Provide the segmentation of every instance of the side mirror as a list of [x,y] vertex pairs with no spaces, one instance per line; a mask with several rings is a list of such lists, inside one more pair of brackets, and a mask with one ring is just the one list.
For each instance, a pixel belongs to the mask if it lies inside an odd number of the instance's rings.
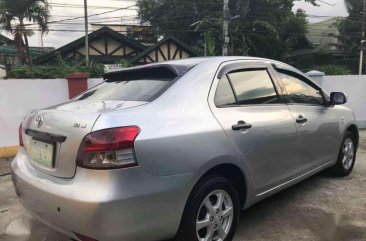
[[333,105],[342,105],[346,103],[347,103],[347,98],[345,94],[341,92],[332,92],[330,95],[330,103]]

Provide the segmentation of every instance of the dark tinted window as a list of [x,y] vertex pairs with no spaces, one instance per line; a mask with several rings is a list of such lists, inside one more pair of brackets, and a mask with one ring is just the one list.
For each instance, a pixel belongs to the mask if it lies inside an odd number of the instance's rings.
[[278,97],[271,79],[267,71],[265,70],[250,70],[246,71],[235,72],[228,74],[228,76],[231,82],[239,104],[267,104],[278,103]]
[[215,102],[216,106],[221,107],[229,105],[236,104],[236,102],[234,94],[227,77],[225,75],[220,81],[217,88],[215,98]]
[[285,86],[287,93],[287,94],[286,98],[288,103],[293,103],[322,105],[324,104],[324,100],[322,95],[320,91],[302,80],[301,79],[285,73],[279,72],[279,74]]
[[77,96],[77,100],[109,100],[114,101],[118,100],[123,101],[150,101],[158,95],[161,91],[165,89],[170,82],[171,79],[140,79],[138,80],[118,81],[109,82],[105,82],[95,87],[94,88],[78,97]]

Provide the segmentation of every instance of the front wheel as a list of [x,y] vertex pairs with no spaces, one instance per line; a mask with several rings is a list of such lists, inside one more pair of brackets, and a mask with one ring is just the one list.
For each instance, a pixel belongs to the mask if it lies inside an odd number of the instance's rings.
[[343,139],[341,147],[338,156],[337,163],[330,169],[338,176],[348,176],[352,171],[355,164],[356,154],[356,139],[352,132],[347,131]]
[[178,235],[176,240],[193,241],[228,241],[232,240],[238,221],[240,211],[238,194],[234,186],[226,178],[217,175],[213,175],[202,180],[198,183],[192,192],[186,206]]

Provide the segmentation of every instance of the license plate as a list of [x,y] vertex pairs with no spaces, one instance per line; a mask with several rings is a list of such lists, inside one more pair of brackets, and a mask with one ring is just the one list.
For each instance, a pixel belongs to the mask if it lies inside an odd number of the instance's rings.
[[36,162],[45,166],[52,168],[53,166],[54,149],[54,145],[53,144],[45,143],[40,141],[32,140],[31,151],[31,159]]

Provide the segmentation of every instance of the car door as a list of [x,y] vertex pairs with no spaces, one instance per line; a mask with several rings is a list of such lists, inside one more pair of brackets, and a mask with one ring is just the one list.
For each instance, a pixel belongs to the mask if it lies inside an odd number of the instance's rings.
[[250,177],[252,181],[252,187],[257,196],[265,194],[276,187],[290,180],[303,171],[302,166],[302,161],[297,149],[296,142],[296,128],[295,123],[286,105],[279,94],[276,81],[272,76],[274,71],[271,66],[263,62],[250,62],[243,61],[234,63],[226,63],[222,65],[214,81],[210,95],[209,100],[212,111],[214,115],[239,153],[243,166]]
[[277,68],[277,72],[280,79],[279,84],[284,87],[284,93],[285,100],[292,115],[296,122],[296,126],[298,135],[299,151],[300,151],[309,171],[312,169],[331,163],[334,159],[339,147],[340,129],[337,114],[333,106],[327,106],[327,102],[321,89],[311,81],[299,73],[283,68]]

